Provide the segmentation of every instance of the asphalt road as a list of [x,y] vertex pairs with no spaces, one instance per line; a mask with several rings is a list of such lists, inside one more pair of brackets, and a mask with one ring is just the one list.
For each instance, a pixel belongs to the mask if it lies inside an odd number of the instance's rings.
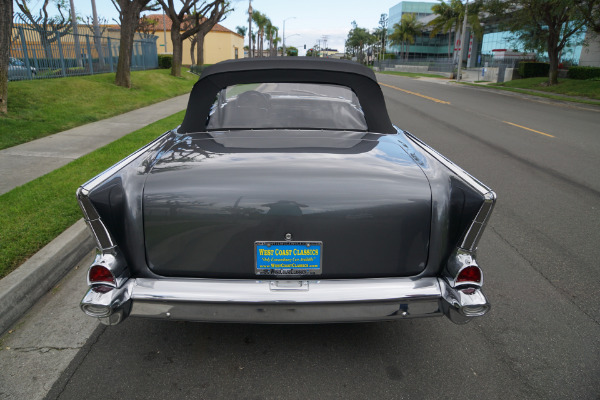
[[104,399],[108,398],[155,399],[219,398],[246,399],[398,398],[415,399],[460,398],[471,399],[600,399],[600,301],[599,296],[600,214],[600,108],[553,103],[479,89],[385,75],[379,77],[394,124],[418,136],[494,189],[499,196],[497,207],[480,245],[478,260],[485,272],[485,292],[493,305],[490,314],[465,326],[456,326],[444,318],[365,324],[296,326],[231,325],[152,321],[131,318],[116,327],[100,327],[48,395],[53,399]]

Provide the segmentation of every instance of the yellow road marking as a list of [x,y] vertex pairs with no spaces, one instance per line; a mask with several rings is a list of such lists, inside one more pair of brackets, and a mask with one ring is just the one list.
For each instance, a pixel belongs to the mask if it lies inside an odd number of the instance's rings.
[[418,93],[399,88],[394,86],[382,83],[379,83],[380,85],[388,87],[397,90],[410,94],[430,100],[438,103],[445,104],[450,104],[450,102],[445,101],[431,97]]
[[554,138],[555,136],[539,131],[529,128],[513,123],[506,121],[501,121],[503,122],[510,125],[524,129],[530,131],[543,135]]

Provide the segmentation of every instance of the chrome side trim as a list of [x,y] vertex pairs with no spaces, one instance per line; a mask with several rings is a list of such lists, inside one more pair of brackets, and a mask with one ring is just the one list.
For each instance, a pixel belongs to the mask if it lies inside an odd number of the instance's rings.
[[[446,315],[456,323],[463,323],[473,317],[484,314],[490,306],[480,290],[473,290],[471,295],[452,289],[443,279],[433,278],[412,279],[408,278],[382,278],[347,280],[320,280],[304,281],[295,285],[281,281],[197,279],[129,279],[121,288],[102,293],[90,288],[81,303],[81,309],[89,315],[97,317],[105,324],[117,324],[129,315],[149,318],[212,322],[271,323],[324,323],[374,321]],[[301,286],[304,290],[278,290],[287,286]]]
[[160,145],[163,138],[172,132],[176,132],[178,128],[166,132],[151,142],[137,150],[123,159],[99,174],[82,185],[81,188],[89,192],[95,188],[98,185],[104,181],[145,152],[150,151],[156,148]]
[[493,193],[490,188],[471,175],[459,166],[451,161],[443,155],[409,132],[401,130],[400,128],[396,127],[398,133],[403,133],[423,150],[439,161],[473,188],[483,195],[489,192]]

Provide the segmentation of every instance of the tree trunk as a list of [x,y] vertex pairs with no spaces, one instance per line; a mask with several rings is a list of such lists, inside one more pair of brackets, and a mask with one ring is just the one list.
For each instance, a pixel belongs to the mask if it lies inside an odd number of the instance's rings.
[[196,34],[190,44],[190,53],[191,61],[192,65],[197,65],[195,59],[195,47],[198,39]]
[[547,40],[549,61],[550,66],[549,71],[549,76],[548,85],[556,85],[558,82],[557,78],[558,76],[559,53],[558,44],[558,38],[551,32],[550,32]]
[[197,53],[198,65],[203,65],[204,63],[204,41],[206,33],[201,29],[197,34]]
[[117,67],[116,77],[115,81],[118,86],[129,88],[131,87],[130,71],[131,65],[131,61],[135,31],[138,25],[139,16],[142,9],[147,2],[142,5],[137,2],[130,3],[122,0],[121,11],[122,18],[121,21],[121,33],[119,55]]
[[173,24],[171,31],[171,35],[173,50],[173,55],[171,73],[172,76],[181,77],[182,53],[183,49],[180,28]]
[[13,0],[0,0],[0,115],[8,113],[7,107],[9,54],[12,29],[13,5]]

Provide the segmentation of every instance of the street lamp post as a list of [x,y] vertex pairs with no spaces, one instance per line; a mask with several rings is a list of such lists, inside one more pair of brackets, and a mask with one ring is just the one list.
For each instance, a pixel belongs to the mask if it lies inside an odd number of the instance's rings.
[[456,79],[458,83],[461,79],[461,73],[463,57],[463,50],[465,46],[466,34],[467,21],[468,5],[468,0],[466,0],[464,13],[464,17],[461,37],[461,41],[459,55],[458,66],[457,77]]
[[289,17],[283,20],[283,30],[282,37],[283,35],[282,42],[282,56],[285,56],[286,52],[284,51],[286,50],[285,43],[285,21],[290,19],[294,19],[297,17]]
[[249,31],[248,35],[249,39],[249,46],[248,50],[249,58],[252,58],[252,12],[253,12],[251,4],[251,0],[249,0],[249,7],[248,11],[249,19]]

